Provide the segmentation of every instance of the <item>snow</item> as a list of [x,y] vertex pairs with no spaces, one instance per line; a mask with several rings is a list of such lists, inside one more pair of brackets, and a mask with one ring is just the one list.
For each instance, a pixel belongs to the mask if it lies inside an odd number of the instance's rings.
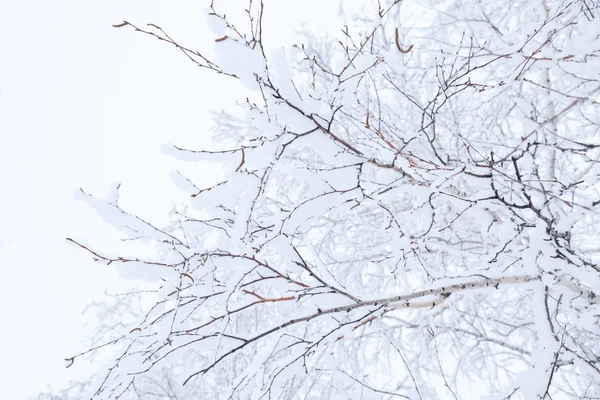
[[[431,155],[431,145],[403,108],[406,100],[379,79],[384,67],[377,67],[364,79],[373,81],[357,87],[358,77],[349,78],[381,59],[365,51],[358,56],[340,79],[316,69],[316,88],[301,80],[306,77],[292,70],[285,49],[266,49],[269,70],[260,46],[248,43],[214,16],[210,17],[215,59],[225,72],[236,75],[256,104],[234,129],[246,122],[243,132],[231,132],[233,147],[223,148],[190,142],[189,150],[170,138],[178,146],[162,146],[172,162],[187,161],[194,165],[177,164],[169,178],[182,193],[181,199],[168,192],[137,198],[146,207],[159,196],[180,204],[168,204],[170,220],[162,223],[146,221],[131,211],[126,183],[111,185],[107,196],[93,187],[76,194],[110,225],[126,234],[125,244],[150,243],[155,258],[121,258],[111,245],[109,253],[96,253],[97,246],[70,246],[90,254],[124,278],[152,283],[157,291],[144,297],[164,301],[126,337],[132,347],[116,370],[110,385],[128,384],[127,374],[144,367],[137,355],[170,341],[173,333],[197,326],[202,339],[194,349],[215,359],[239,345],[229,334],[251,337],[299,317],[304,323],[291,322],[242,351],[254,365],[238,383],[251,398],[265,393],[265,382],[302,352],[321,340],[307,356],[307,369],[319,368],[319,356],[335,346],[352,354],[347,365],[365,362],[364,377],[394,359],[381,352],[376,359],[363,354],[384,345],[377,341],[378,329],[395,333],[403,324],[415,331],[408,352],[423,351],[424,364],[432,360],[431,344],[442,354],[446,371],[476,371],[481,361],[483,377],[499,378],[487,388],[518,388],[525,399],[543,395],[552,374],[555,357],[571,362],[574,357],[562,350],[560,326],[580,336],[578,329],[597,329],[587,320],[594,318],[598,305],[591,291],[600,281],[595,268],[587,264],[577,248],[578,240],[562,234],[591,228],[591,215],[578,205],[568,208],[560,199],[583,198],[576,201],[591,208],[589,195],[595,188],[557,189],[556,183],[538,182],[534,170],[544,162],[528,146],[542,137],[540,107],[547,103],[528,96],[531,89],[513,82],[509,91],[516,99],[504,98],[502,90],[472,98],[452,98],[438,116],[437,147],[447,164]],[[525,4],[510,23],[516,32],[497,45],[511,52],[542,24],[538,6]],[[393,122],[386,126],[407,147],[399,153],[364,128],[364,116],[382,95],[384,107],[381,120]],[[367,325],[358,325],[358,320],[338,329],[372,304],[317,314],[319,310],[353,303],[336,288],[387,306],[389,315]],[[446,59],[433,76],[425,73],[420,82],[395,76],[408,89],[424,97],[433,92],[429,81],[454,68]],[[451,387],[427,383],[430,375],[439,380],[439,373],[420,366],[420,353],[409,356],[428,394],[448,395]],[[500,335],[510,356],[531,367],[508,383],[510,372],[522,371],[488,349]],[[521,54],[501,61],[497,73],[478,71],[472,78],[496,78],[504,74],[519,75]],[[276,397],[286,388],[287,379],[304,374],[305,360],[295,362],[277,377],[272,388]],[[149,163],[136,163],[130,156],[139,149],[123,151],[122,156],[138,169],[146,169],[150,184],[163,188]],[[537,209],[512,207],[494,197],[489,172],[505,201],[521,204],[529,192]],[[468,356],[460,348],[448,348],[453,340],[474,340],[463,332],[483,335]],[[497,100],[500,113],[509,110],[507,120],[491,128],[483,122]],[[415,73],[408,67],[416,55],[393,58],[389,71]],[[524,48],[524,58],[539,46],[558,22],[546,27]],[[553,69],[556,63],[534,63],[524,71],[528,78]],[[340,51],[323,60],[339,70],[347,63]],[[303,339],[271,360],[280,340]],[[577,164],[581,158],[561,154],[559,165]],[[468,131],[458,136],[470,144],[468,157],[459,140],[455,141],[461,126]],[[507,158],[517,154],[523,182]],[[196,309],[189,321],[172,310]],[[568,336],[574,352],[585,358],[585,350]],[[583,173],[588,185],[594,185],[596,174]],[[302,268],[296,248],[314,272]],[[261,296],[283,296],[276,301],[257,301]],[[175,338],[174,346],[186,346],[188,338]],[[220,81],[213,84],[216,92],[227,92]],[[393,379],[381,379],[382,387],[393,387]],[[551,56],[555,50],[548,45],[541,54]],[[173,208],[198,216],[196,222]],[[222,180],[217,179],[219,165],[225,166]],[[251,257],[263,259],[273,267],[267,268]],[[506,161],[492,161],[491,150]],[[481,178],[465,175],[466,170],[482,174]],[[518,327],[506,334],[505,325]],[[331,378],[335,384],[351,380]],[[381,94],[370,86],[381,85]],[[180,359],[170,354],[169,358],[174,363]],[[557,316],[549,319],[553,307]]]

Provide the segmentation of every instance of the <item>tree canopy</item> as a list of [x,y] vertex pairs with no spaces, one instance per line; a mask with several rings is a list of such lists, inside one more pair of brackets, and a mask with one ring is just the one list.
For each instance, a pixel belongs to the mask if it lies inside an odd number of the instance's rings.
[[213,148],[200,149],[165,146],[164,152],[185,162],[208,161],[224,168],[224,179],[209,187],[200,187],[189,177],[174,173],[174,181],[190,198],[173,211],[171,224],[161,228],[120,207],[117,189],[110,199],[99,199],[82,190],[81,197],[131,240],[151,241],[156,247],[155,259],[119,255],[69,237],[70,244],[146,283],[145,289],[120,299],[121,304],[137,303],[135,321],[105,330],[106,341],[66,360],[69,365],[91,351],[111,351],[115,358],[84,388],[93,399],[267,399],[474,399],[591,399],[600,397],[600,185],[600,54],[599,3],[589,0],[572,1],[396,0],[343,4],[345,23],[334,37],[308,31],[304,41],[284,49],[270,49],[263,21],[269,17],[269,1],[250,0],[248,4],[215,1],[207,8],[206,19],[215,35],[206,42],[217,54],[213,59],[170,36],[167,27],[124,21],[114,27],[161,40],[157,45],[171,45],[199,67],[199,73],[220,74],[242,83],[246,91],[239,109],[216,113]]

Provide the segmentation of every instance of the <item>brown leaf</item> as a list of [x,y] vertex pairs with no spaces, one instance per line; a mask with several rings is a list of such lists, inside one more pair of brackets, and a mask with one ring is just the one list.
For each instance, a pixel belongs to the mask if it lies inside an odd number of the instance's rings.
[[395,40],[396,46],[399,51],[404,54],[405,54],[409,53],[413,48],[415,46],[411,44],[408,48],[409,49],[404,50],[400,45],[399,40],[399,32],[397,27],[395,30]]
[[186,277],[190,279],[193,283],[195,283],[195,279],[194,281],[193,277],[186,273],[181,273],[181,275]]
[[241,149],[242,154],[242,158],[240,163],[238,167],[236,168],[235,172],[238,172],[244,164],[245,162],[245,155],[244,148]]

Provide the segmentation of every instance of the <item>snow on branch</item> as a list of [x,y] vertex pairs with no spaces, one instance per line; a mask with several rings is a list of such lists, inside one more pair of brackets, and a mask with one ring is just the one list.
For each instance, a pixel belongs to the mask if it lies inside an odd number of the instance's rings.
[[176,185],[189,195],[189,202],[174,212],[172,225],[161,229],[122,210],[116,201],[102,201],[83,192],[80,196],[119,229],[163,245],[156,261],[108,255],[74,239],[68,240],[107,265],[137,263],[140,276],[148,265],[157,268],[155,291],[128,295],[129,302],[154,299],[133,324],[112,331],[117,356],[97,383],[92,398],[153,398],[158,382],[172,388],[171,398],[356,398],[358,392],[374,398],[471,399],[470,387],[491,398],[592,398],[600,395],[600,300],[600,253],[597,242],[600,219],[600,101],[600,40],[595,9],[590,2],[568,3],[546,0],[540,3],[453,0],[447,9],[436,2],[383,1],[347,21],[336,39],[307,36],[307,43],[272,51],[268,48],[268,4],[253,0],[243,9],[246,29],[213,1],[207,14],[215,36],[206,42],[215,49],[215,60],[179,43],[154,23],[141,28],[128,22],[118,24],[172,45],[203,69],[240,80],[245,89],[242,120],[219,113],[215,132],[236,139],[207,149],[185,149],[176,144],[163,147],[164,152],[185,162],[208,161],[226,168],[224,180],[205,188],[179,172],[172,174]]

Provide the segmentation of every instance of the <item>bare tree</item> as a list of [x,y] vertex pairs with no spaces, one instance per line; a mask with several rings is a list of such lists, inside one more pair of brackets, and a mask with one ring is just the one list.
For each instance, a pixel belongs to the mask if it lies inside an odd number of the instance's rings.
[[99,376],[90,394],[93,398],[193,399],[200,398],[281,399],[354,398],[471,399],[486,395],[494,399],[600,398],[599,212],[600,136],[600,56],[599,3],[588,1],[379,1],[355,15],[348,4],[346,21],[337,38],[312,36],[287,51],[265,49],[263,22],[269,4],[251,0],[245,7],[246,22],[234,21],[224,4],[210,4],[216,60],[178,42],[157,25],[115,24],[170,44],[203,69],[241,81],[248,90],[243,119],[225,112],[217,114],[215,137],[227,146],[205,149],[166,148],[166,152],[185,161],[209,160],[226,167],[226,179],[210,187],[201,187],[181,175],[176,183],[190,194],[190,204],[174,211],[172,225],[160,228],[119,207],[117,195],[105,202],[82,191],[81,197],[131,238],[154,241],[158,255],[152,260],[114,255],[72,238],[68,240],[107,265],[123,264],[153,283],[154,288],[125,296],[143,305],[135,323],[112,325],[110,340],[67,360],[69,364],[93,350],[115,351],[114,361]]

